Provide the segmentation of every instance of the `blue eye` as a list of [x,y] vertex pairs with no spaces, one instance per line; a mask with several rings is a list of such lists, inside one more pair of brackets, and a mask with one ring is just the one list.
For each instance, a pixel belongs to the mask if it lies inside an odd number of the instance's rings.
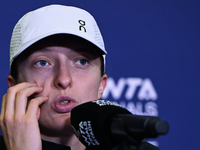
[[44,60],[40,60],[35,64],[38,66],[42,67],[48,65],[48,62]]
[[85,59],[81,59],[77,61],[79,63],[77,64],[84,65],[85,65],[89,62]]

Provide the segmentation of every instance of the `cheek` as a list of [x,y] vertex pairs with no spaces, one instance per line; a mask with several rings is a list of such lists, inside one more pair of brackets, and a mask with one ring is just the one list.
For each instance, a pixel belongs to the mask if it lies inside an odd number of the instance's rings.
[[[43,87],[47,84],[51,83],[50,82],[50,76],[46,76],[42,75],[41,76],[35,77],[33,79],[36,84],[37,82],[37,85]],[[48,86],[49,85],[47,85],[47,86]]]
[[42,86],[45,82],[46,80],[50,80],[48,78],[50,77],[48,72],[46,73],[42,73],[42,74],[38,72],[30,71],[23,71],[19,76],[19,80],[20,82],[24,82],[37,83],[38,86]]
[[90,100],[94,100],[98,99],[98,94],[100,83],[100,76],[96,76],[92,75],[92,76],[83,77],[81,82],[80,80],[79,82],[81,86],[79,86],[79,90],[83,92],[81,92],[83,96],[83,97],[87,97]]

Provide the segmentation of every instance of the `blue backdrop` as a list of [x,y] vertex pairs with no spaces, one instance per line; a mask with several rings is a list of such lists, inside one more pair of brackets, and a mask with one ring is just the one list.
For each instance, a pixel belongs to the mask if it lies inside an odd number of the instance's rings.
[[7,87],[6,78],[9,73],[9,45],[12,29],[20,17],[29,11],[45,5],[56,3],[81,7],[89,11],[96,19],[103,35],[107,51],[108,51],[107,62],[108,86],[102,98],[107,99],[121,104],[135,114],[158,116],[168,121],[170,125],[170,131],[166,136],[162,136],[156,139],[149,139],[155,144],[159,146],[162,150],[187,150],[189,149],[196,150],[200,148],[199,136],[200,136],[199,126],[200,122],[199,118],[200,94],[200,40],[200,0],[143,0],[144,1],[136,0],[103,0],[95,1],[89,0],[85,1],[77,0],[36,0],[32,1],[22,0],[10,0],[0,2],[0,68],[1,72],[0,83],[0,93],[2,97],[6,93]]

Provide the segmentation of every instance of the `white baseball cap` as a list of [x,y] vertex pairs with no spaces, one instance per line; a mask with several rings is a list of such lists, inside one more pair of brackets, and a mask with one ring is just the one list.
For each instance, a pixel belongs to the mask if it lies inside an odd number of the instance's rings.
[[57,34],[69,34],[77,36],[82,38],[88,41],[96,46],[103,52],[104,64],[105,66],[105,56],[107,53],[105,49],[104,42],[101,34],[97,24],[95,20],[91,14],[84,10],[76,7],[70,6],[59,5],[51,5],[40,8],[30,12],[26,14],[18,21],[13,30],[10,45],[10,66],[15,58],[22,52],[30,46],[36,42],[46,37]]

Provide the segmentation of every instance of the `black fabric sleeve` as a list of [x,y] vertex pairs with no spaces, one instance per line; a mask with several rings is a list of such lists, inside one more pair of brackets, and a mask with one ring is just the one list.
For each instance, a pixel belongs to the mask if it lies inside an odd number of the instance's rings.
[[6,148],[3,137],[4,136],[0,136],[0,150],[6,150]]
[[42,140],[42,150],[71,150],[71,148],[67,146],[61,145],[55,143]]
[[[71,148],[67,146],[61,145],[54,143],[42,140],[42,150],[71,150]],[[0,136],[0,150],[7,150],[4,142],[3,136]]]

